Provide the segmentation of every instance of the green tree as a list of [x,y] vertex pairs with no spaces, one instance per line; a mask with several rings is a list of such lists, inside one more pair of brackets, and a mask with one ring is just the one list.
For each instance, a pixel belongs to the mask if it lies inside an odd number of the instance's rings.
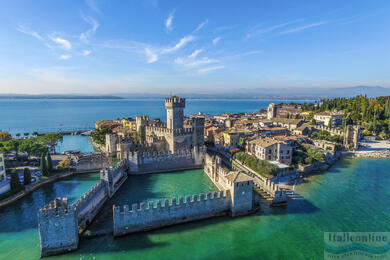
[[27,132],[25,132],[24,135],[26,137],[28,137],[30,134]]
[[106,126],[99,129],[97,129],[91,133],[91,135],[92,141],[96,143],[101,145],[105,145],[105,142],[106,134],[110,134],[112,133],[112,129]]
[[50,150],[54,152],[55,154],[55,147],[58,143],[60,140],[62,143],[63,138],[61,134],[57,133],[49,133],[51,134],[46,134],[42,136],[38,137],[38,139],[41,143],[46,145],[50,147]]
[[11,190],[16,190],[20,189],[21,185],[22,186],[20,182],[19,176],[16,170],[12,170],[11,173],[11,180],[10,182]]
[[16,133],[15,135],[16,137],[20,137],[21,134],[20,133]]
[[11,134],[10,136],[9,132],[4,131],[0,131],[0,142],[2,142],[7,141],[12,139]]
[[51,152],[47,152],[47,161],[48,171],[51,173],[53,170],[53,166],[52,159],[50,153]]
[[38,132],[36,131],[35,131],[31,134],[34,136],[38,136]]
[[3,144],[3,148],[2,148],[4,152],[9,153],[13,151],[15,153],[16,159],[18,156],[18,152],[19,142],[20,141],[11,139],[11,140],[1,143]]
[[313,119],[311,119],[311,125],[316,125],[316,121],[313,117]]
[[31,183],[31,173],[29,169],[30,168],[24,168],[24,185],[27,185]]
[[49,173],[46,160],[46,155],[44,152],[41,156],[40,164],[40,168],[43,176],[49,176]]

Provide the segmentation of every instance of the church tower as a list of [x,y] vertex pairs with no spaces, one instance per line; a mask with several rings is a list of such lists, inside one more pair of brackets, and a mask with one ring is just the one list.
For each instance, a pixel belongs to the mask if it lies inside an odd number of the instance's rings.
[[167,112],[167,128],[170,129],[182,129],[184,124],[184,115],[183,111],[185,107],[185,98],[181,98],[177,96],[173,96],[165,99],[165,105]]
[[275,103],[271,103],[268,107],[267,112],[267,119],[270,119],[275,118],[277,113]]

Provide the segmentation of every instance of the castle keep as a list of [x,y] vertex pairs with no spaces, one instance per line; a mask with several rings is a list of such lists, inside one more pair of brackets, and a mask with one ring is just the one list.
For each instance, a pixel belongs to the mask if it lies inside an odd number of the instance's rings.
[[184,124],[184,117],[185,99],[177,96],[173,96],[165,99],[165,105],[167,116],[167,123],[154,120],[150,120],[148,116],[137,116],[135,121],[136,135],[136,140],[122,132],[115,134],[110,134],[106,135],[106,143],[104,149],[109,156],[115,156],[121,159],[128,159],[132,166],[132,173],[145,173],[154,172],[162,170],[201,168],[205,153],[204,138],[204,126],[205,122],[204,118],[195,117],[188,121],[187,125]]

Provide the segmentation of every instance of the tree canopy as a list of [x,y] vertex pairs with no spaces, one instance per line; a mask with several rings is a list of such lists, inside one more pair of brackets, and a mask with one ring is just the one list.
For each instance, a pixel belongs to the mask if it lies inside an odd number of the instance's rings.
[[390,134],[390,96],[379,97],[375,98],[370,98],[360,95],[352,98],[344,98],[324,99],[319,102],[314,104],[310,103],[306,103],[302,105],[303,110],[316,112],[332,111],[336,110],[339,111],[343,111],[345,115],[348,115],[348,119],[347,124],[351,124],[360,125],[372,132],[378,134],[383,131],[387,134]]
[[278,172],[278,167],[265,160],[258,159],[258,158],[252,155],[242,152],[238,152],[235,154],[235,158],[240,161],[253,170],[259,174],[259,175],[267,177],[271,176],[275,176]]

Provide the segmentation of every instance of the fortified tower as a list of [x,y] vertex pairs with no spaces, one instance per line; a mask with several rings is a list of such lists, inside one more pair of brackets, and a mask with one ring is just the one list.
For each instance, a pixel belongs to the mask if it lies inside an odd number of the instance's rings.
[[38,211],[38,225],[41,247],[41,256],[43,257],[75,250],[78,248],[79,239],[78,234],[78,226],[75,209],[72,205],[68,205],[67,198],[57,198]]
[[177,96],[173,96],[165,99],[165,105],[167,112],[167,128],[170,129],[181,129],[183,128],[184,116],[183,111],[185,107],[185,98],[181,98]]
[[205,119],[203,118],[192,118],[192,120],[191,124],[193,128],[193,145],[196,146],[203,146],[204,144],[204,131]]

